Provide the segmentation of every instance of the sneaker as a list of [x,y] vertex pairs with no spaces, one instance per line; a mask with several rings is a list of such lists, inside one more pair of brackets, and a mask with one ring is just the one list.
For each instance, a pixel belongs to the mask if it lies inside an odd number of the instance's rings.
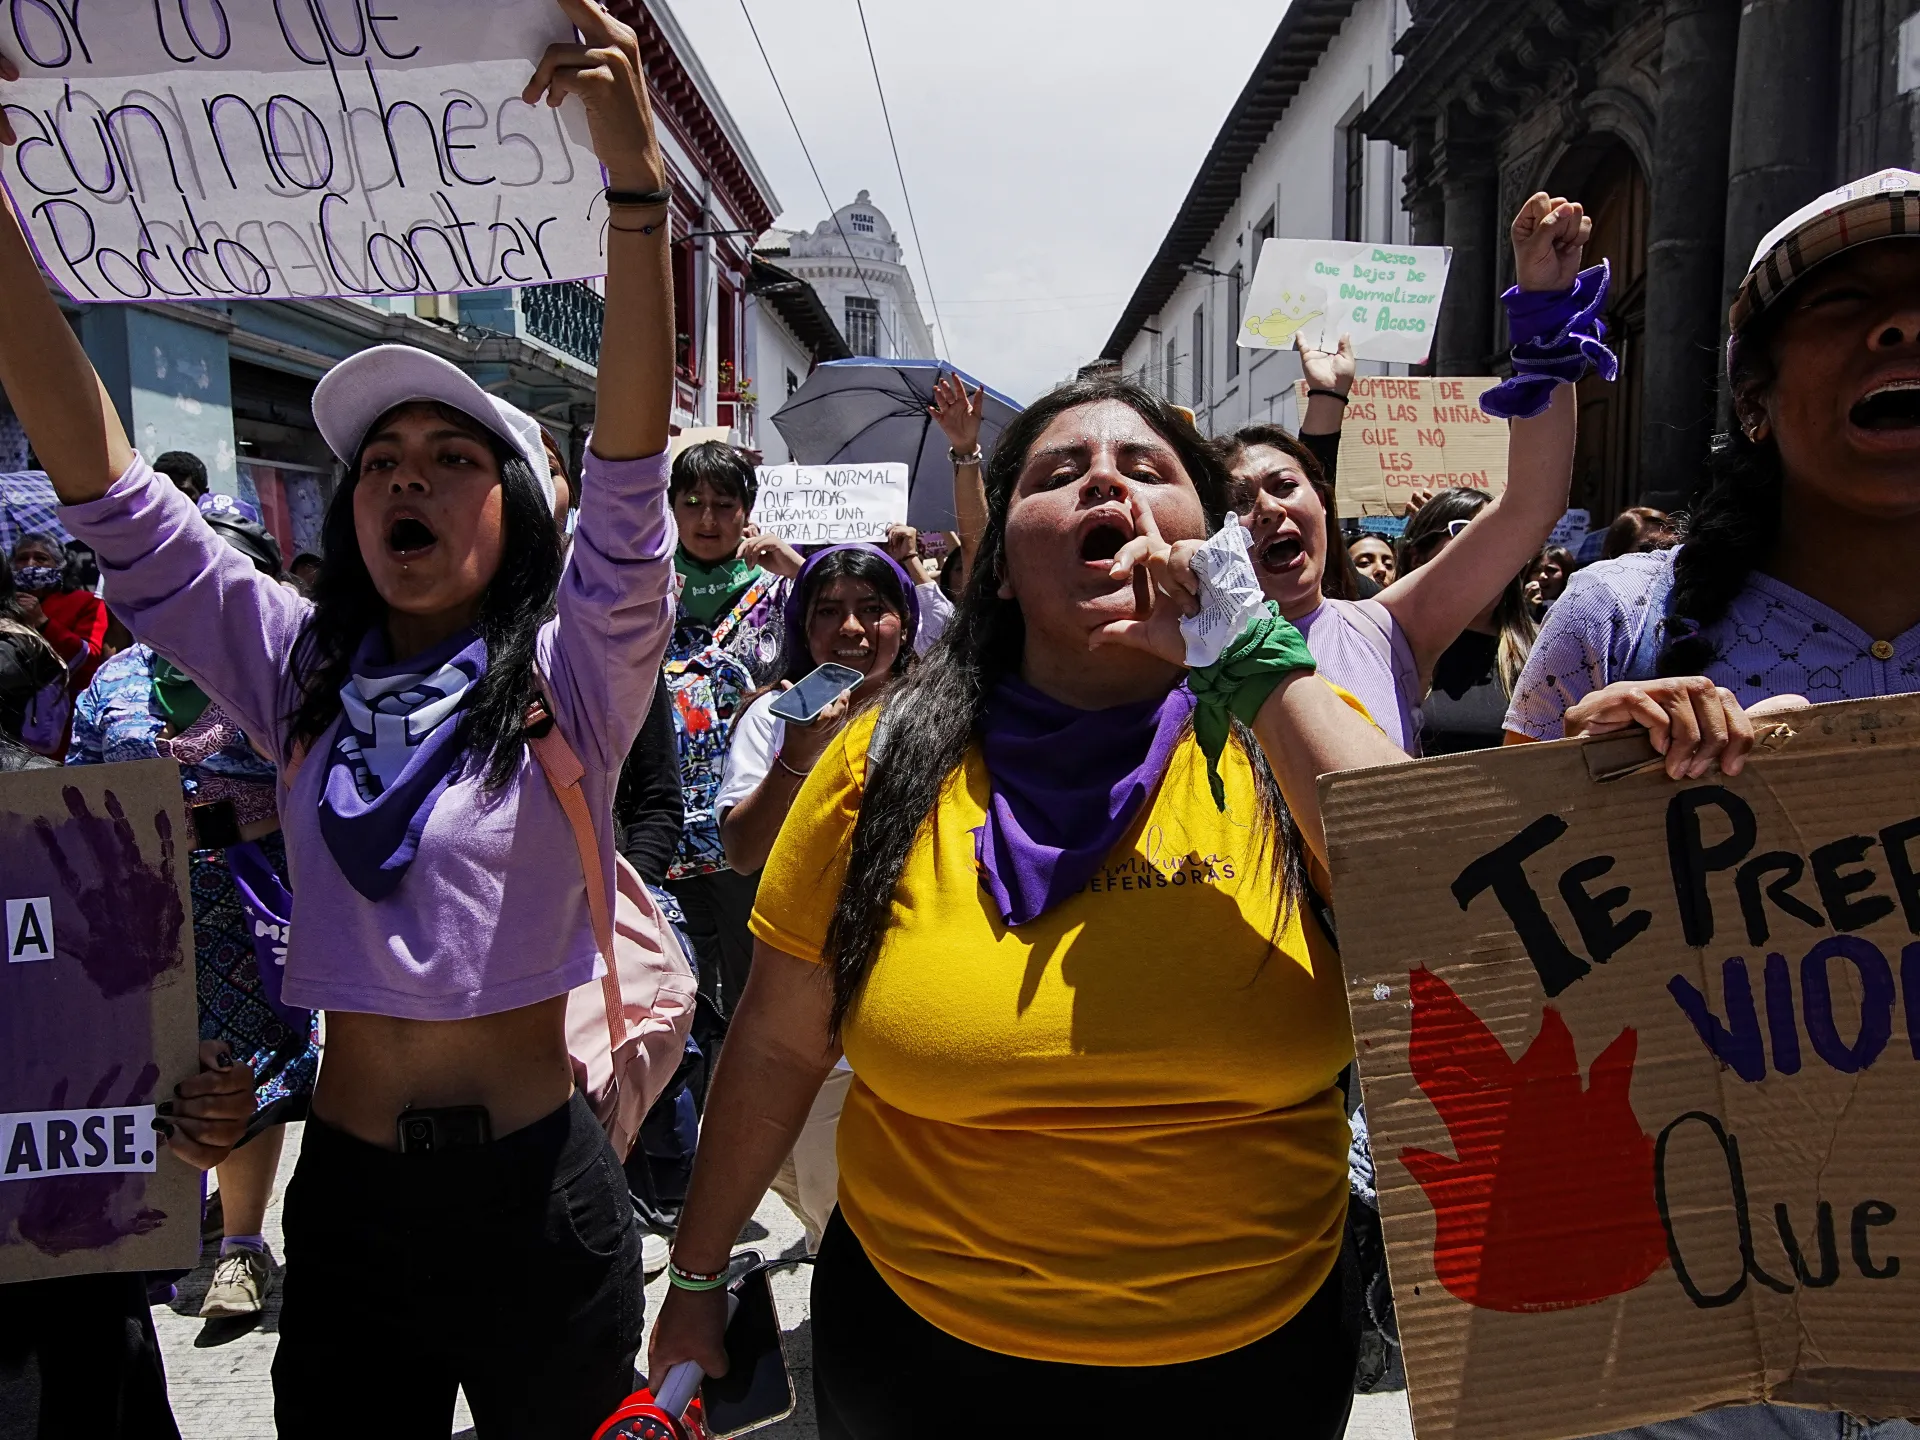
[[650,1279],[667,1269],[670,1262],[670,1247],[666,1238],[656,1233],[643,1233],[642,1248],[643,1270],[645,1276]]
[[270,1272],[266,1255],[242,1246],[221,1256],[216,1265],[212,1283],[199,1313],[202,1318],[236,1318],[254,1315],[261,1311],[270,1286]]

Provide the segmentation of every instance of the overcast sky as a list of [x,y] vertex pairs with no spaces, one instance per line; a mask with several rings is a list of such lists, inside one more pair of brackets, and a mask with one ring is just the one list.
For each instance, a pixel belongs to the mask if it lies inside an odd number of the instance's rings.
[[[957,365],[1024,403],[1096,355],[1164,234],[1208,147],[1286,8],[1276,0],[864,0],[938,305]],[[835,206],[868,189],[904,242],[924,314],[935,317],[887,141],[854,0],[746,0]],[[740,0],[669,0],[784,206],[781,226],[809,229],[828,213],[742,16]]]

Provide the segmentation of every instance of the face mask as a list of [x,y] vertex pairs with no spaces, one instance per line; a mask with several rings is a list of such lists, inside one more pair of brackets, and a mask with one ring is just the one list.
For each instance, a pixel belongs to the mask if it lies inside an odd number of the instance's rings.
[[23,566],[15,568],[13,573],[16,585],[23,590],[39,591],[56,589],[60,582],[62,572],[58,566]]

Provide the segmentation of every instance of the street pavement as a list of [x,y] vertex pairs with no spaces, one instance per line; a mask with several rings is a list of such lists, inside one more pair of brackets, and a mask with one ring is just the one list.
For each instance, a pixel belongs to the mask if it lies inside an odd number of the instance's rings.
[[[277,1287],[257,1322],[201,1321],[196,1314],[210,1280],[217,1246],[207,1246],[199,1269],[180,1283],[178,1298],[169,1306],[156,1306],[153,1314],[165,1356],[172,1405],[184,1440],[269,1440],[274,1434],[270,1368],[277,1341],[279,1298]],[[770,1440],[816,1440],[811,1383],[811,1341],[808,1308],[808,1269],[776,1272],[772,1282],[798,1402],[790,1420],[756,1433]],[[1404,1392],[1357,1397],[1347,1440],[1412,1440]],[[769,1193],[741,1240],[766,1255],[798,1255],[804,1252],[803,1230],[781,1201]],[[283,1191],[299,1152],[301,1125],[290,1129],[264,1231],[277,1259],[281,1250],[280,1211]],[[667,1286],[664,1274],[647,1286],[648,1316],[656,1315]],[[453,1435],[472,1434],[464,1397],[455,1413]]]

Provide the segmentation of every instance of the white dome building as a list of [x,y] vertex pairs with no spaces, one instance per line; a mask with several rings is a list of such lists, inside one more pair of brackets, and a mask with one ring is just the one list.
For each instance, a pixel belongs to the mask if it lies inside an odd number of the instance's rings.
[[902,262],[903,249],[889,220],[872,202],[868,191],[862,190],[854,201],[808,232],[792,233],[780,267],[813,286],[857,357],[936,359],[932,337],[921,312],[910,273]]

